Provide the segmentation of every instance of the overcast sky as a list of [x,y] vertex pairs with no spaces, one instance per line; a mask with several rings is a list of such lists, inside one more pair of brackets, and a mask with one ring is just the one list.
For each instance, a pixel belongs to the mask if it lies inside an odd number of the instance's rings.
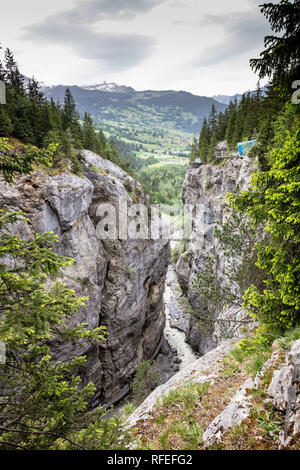
[[22,72],[48,84],[93,84],[108,81],[131,86],[138,90],[147,89],[166,89],[185,90],[199,95],[232,94],[255,88],[257,79],[249,67],[249,58],[256,57],[263,48],[263,37],[270,32],[268,23],[260,12],[258,6],[261,2],[254,0],[65,0],[53,0],[46,2],[39,0],[0,0],[0,41],[4,48],[8,47],[13,50]]

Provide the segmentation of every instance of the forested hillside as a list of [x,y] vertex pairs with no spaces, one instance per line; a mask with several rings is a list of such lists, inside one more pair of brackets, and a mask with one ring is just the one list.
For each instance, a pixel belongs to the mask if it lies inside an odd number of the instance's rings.
[[[144,91],[136,91],[130,87],[121,87],[115,86],[111,91],[105,91],[99,87],[87,87],[71,86],[70,89],[76,101],[79,112],[83,115],[87,111],[92,115],[96,123],[103,123],[108,124],[111,122],[120,125],[124,123],[128,126],[135,125],[155,128],[159,131],[162,125],[166,130],[168,127],[192,133],[200,127],[205,116],[207,115],[212,104],[216,105],[217,110],[223,110],[225,106],[211,98],[203,96],[198,96],[182,91],[154,91],[150,90]],[[62,103],[66,87],[61,85],[60,86],[46,87],[44,89],[46,96]]]
[[11,50],[7,49],[4,55],[4,62],[0,61],[0,79],[6,83],[6,97],[7,105],[0,107],[0,136],[10,138],[11,144],[28,144],[39,148],[47,147],[49,143],[57,144],[53,162],[53,166],[57,168],[64,165],[64,162],[68,159],[72,161],[75,172],[80,172],[80,165],[75,151],[85,148],[96,152],[119,165],[125,164],[119,157],[115,142],[111,139],[107,140],[102,130],[96,130],[91,117],[86,111],[81,120],[73,97],[69,88],[66,88],[62,104],[56,103],[53,99],[47,100],[39,84],[34,78],[27,80],[20,71],[17,63]]
[[[120,142],[121,146],[127,145],[127,153],[134,157],[140,157],[145,159],[154,157],[161,161],[168,163],[181,164],[184,157],[188,157],[190,148],[190,136],[201,128],[204,119],[208,114],[213,103],[218,111],[225,110],[225,105],[205,96],[198,96],[182,91],[154,91],[150,90],[144,91],[136,91],[132,88],[113,84],[109,86],[105,84],[84,87],[74,86],[70,87],[81,116],[87,111],[92,115],[97,128],[101,127],[105,132],[107,136],[112,136]],[[44,87],[46,96],[62,103],[66,87],[62,86]]]
[[[52,168],[62,169],[69,159],[72,163],[73,172],[80,174],[81,167],[77,151],[84,148],[95,152],[113,162],[137,177],[150,195],[151,202],[162,202],[171,204],[179,201],[180,189],[184,179],[186,158],[179,158],[175,161],[170,160],[166,161],[167,167],[163,169],[160,164],[161,159],[150,150],[147,158],[139,158],[137,154],[141,147],[153,144],[147,144],[138,143],[137,134],[131,138],[136,139],[136,144],[128,143],[131,139],[129,130],[113,129],[114,138],[106,136],[102,129],[97,129],[91,115],[86,110],[81,118],[70,88],[64,88],[64,94],[61,98],[63,103],[55,102],[52,97],[48,100],[39,83],[33,78],[28,80],[22,75],[12,52],[8,48],[5,52],[4,63],[0,62],[0,78],[6,83],[7,105],[0,107],[0,137],[9,138],[10,145],[30,145],[45,149],[51,143],[57,144],[52,163]],[[156,145],[163,136],[163,131],[152,131],[152,139],[158,139]],[[175,179],[175,186],[170,182],[170,173],[178,175]],[[121,139],[125,131],[127,142]]]
[[261,160],[274,134],[274,119],[283,108],[287,99],[275,92],[274,87],[268,86],[263,94],[258,84],[256,92],[251,94],[250,92],[244,94],[239,101],[235,100],[230,102],[228,106],[224,112],[217,113],[215,107],[213,106],[207,119],[205,119],[198,139],[195,137],[192,143],[191,159],[192,163],[198,156],[204,162],[214,161],[214,157],[217,152],[217,144],[221,141],[226,141],[226,146],[229,151],[237,151],[237,143],[243,141],[257,139],[259,143],[252,151],[256,151]]

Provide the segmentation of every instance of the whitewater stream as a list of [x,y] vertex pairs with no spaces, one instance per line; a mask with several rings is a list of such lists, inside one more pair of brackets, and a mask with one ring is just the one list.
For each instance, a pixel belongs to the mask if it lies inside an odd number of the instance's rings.
[[177,351],[179,359],[181,359],[180,370],[184,368],[187,365],[199,358],[188,343],[185,342],[185,331],[188,325],[189,315],[184,308],[181,301],[181,291],[172,265],[170,263],[168,270],[164,297],[166,312],[166,320],[165,335],[170,345],[174,347]]

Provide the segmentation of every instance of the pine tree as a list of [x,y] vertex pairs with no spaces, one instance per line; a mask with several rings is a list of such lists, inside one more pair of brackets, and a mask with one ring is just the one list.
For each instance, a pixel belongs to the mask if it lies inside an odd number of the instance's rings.
[[261,5],[261,11],[270,23],[271,28],[274,33],[282,33],[281,36],[270,35],[265,37],[264,43],[265,49],[261,53],[259,59],[250,59],[250,66],[254,71],[259,73],[259,78],[261,79],[266,77],[270,78],[274,87],[280,89],[281,95],[287,98],[290,96],[292,82],[300,78],[300,4],[299,0],[290,1],[286,0],[281,0],[279,4],[265,3]]
[[195,160],[199,155],[199,148],[198,143],[196,137],[197,136],[194,136],[191,147],[190,160],[190,164],[193,164]]
[[[267,274],[262,291],[253,286],[246,291],[244,307],[248,309],[256,319],[265,324],[271,329],[286,330],[300,323],[300,295],[299,291],[300,279],[299,273],[300,223],[300,207],[299,194],[300,172],[300,115],[296,105],[289,104],[275,126],[277,143],[267,155],[268,163],[268,170],[255,173],[252,177],[250,190],[238,195],[231,195],[232,204],[242,213],[247,213],[251,218],[254,228],[259,224],[264,224],[266,233],[266,239],[256,244],[258,256],[256,265]],[[283,123],[290,122],[290,130],[281,125],[280,119]]]
[[202,126],[199,138],[199,156],[202,162],[206,163],[208,159],[209,148],[210,142],[210,135],[206,118],[205,118]]
[[6,82],[12,86],[18,94],[24,95],[25,93],[25,87],[24,78],[22,74],[20,73],[19,69],[12,52],[10,49],[6,49],[5,54],[5,78]]
[[14,128],[10,118],[7,113],[6,110],[6,106],[0,104],[0,137],[10,136],[12,133]]
[[216,130],[212,133],[210,140],[210,142],[208,152],[208,161],[213,161],[216,153],[216,148],[218,141],[217,137]]
[[109,160],[116,164],[116,165],[121,166],[121,163],[117,145],[113,138],[110,138],[107,144],[105,157]]
[[78,114],[76,110],[76,104],[74,100],[73,96],[69,88],[70,87],[67,87],[65,93],[63,109],[63,115],[62,122],[63,130],[67,130],[65,129],[70,128],[72,129],[74,122],[78,120]]
[[99,148],[99,153],[102,157],[104,155],[106,150],[107,144],[106,138],[102,129],[100,129],[98,134]]
[[43,146],[45,142],[49,143],[51,138],[55,139],[55,143],[59,144],[53,158],[53,165],[58,168],[65,168],[68,164],[68,160],[72,160],[72,168],[77,174],[81,174],[81,165],[75,154],[75,149],[81,151],[84,147],[111,159],[118,165],[128,168],[129,161],[124,162],[120,159],[117,147],[114,142],[107,143],[103,131],[97,132],[90,114],[85,116],[83,126],[80,123],[75,101],[69,87],[66,88],[63,106],[53,100],[48,101],[42,91],[40,85],[34,78],[30,79],[27,86],[11,51],[8,48],[5,52],[5,65],[0,60],[0,75],[6,83],[7,103],[5,107],[0,105],[0,136],[17,138],[24,143],[33,144],[39,148]]
[[90,150],[94,152],[98,152],[96,151],[99,150],[98,145],[97,133],[96,132],[93,121],[90,115],[86,112],[84,116],[83,125],[83,146],[85,149]]
[[225,137],[229,147],[231,149],[235,146],[236,142],[234,142],[234,135],[235,127],[237,116],[237,103],[236,98],[234,102],[230,102],[229,107],[229,116],[227,128]]
[[208,122],[208,126],[210,134],[211,137],[214,132],[215,132],[217,124],[217,113],[215,105],[213,104],[209,115]]

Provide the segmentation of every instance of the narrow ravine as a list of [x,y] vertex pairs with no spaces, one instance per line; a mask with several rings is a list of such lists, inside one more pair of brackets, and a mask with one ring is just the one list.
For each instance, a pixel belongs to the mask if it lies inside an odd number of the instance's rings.
[[180,366],[180,370],[184,368],[184,367],[197,359],[198,357],[189,344],[185,343],[185,331],[188,323],[189,315],[185,310],[180,300],[181,296],[181,291],[172,265],[170,263],[168,270],[166,281],[166,285],[164,297],[166,312],[166,319],[165,336],[171,346],[172,346],[177,350],[178,356],[181,361]]

